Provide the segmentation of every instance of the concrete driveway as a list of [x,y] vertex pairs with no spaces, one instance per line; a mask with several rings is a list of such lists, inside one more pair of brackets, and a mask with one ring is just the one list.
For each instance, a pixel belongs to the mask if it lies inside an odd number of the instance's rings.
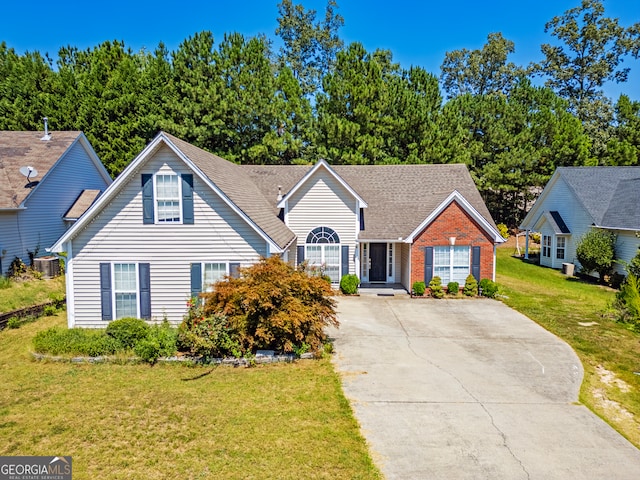
[[335,343],[334,361],[343,379],[343,388],[351,403],[376,463],[388,479],[509,479],[634,479],[640,478],[640,451],[577,401],[583,370],[578,358],[566,344],[530,320],[495,300],[436,300],[393,297],[341,297],[337,303],[341,328],[329,331]]

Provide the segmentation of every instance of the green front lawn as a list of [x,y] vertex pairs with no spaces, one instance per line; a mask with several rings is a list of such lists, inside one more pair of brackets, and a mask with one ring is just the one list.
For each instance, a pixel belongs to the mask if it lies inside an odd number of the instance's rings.
[[60,276],[55,278],[47,280],[36,280],[24,282],[10,281],[3,280],[0,284],[0,313],[4,313],[38,304],[46,303],[55,298],[63,298],[65,294],[65,276]]
[[64,314],[44,318],[15,330],[3,330],[0,335],[0,455],[72,455],[74,479],[288,479],[309,478],[374,479],[382,477],[373,464],[349,405],[342,392],[339,378],[328,359],[248,368],[218,367],[190,367],[183,365],[138,365],[49,363],[33,361],[29,351],[34,333],[52,326],[65,324]]
[[609,288],[566,277],[558,271],[526,263],[511,256],[514,248],[505,246],[497,250],[497,281],[501,288],[504,303],[524,314],[565,341],[576,351],[584,366],[585,376],[579,400],[604,419],[640,448],[640,376],[634,372],[640,373],[640,335],[631,332],[605,314],[615,295],[615,291]]

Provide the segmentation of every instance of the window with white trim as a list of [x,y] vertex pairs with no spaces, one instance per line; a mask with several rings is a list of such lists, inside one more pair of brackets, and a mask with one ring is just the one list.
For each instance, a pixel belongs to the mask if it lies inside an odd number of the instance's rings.
[[561,236],[556,238],[556,258],[561,260],[565,259],[566,242],[566,238]]
[[323,273],[331,278],[332,283],[338,283],[340,279],[341,266],[340,241],[339,237],[335,231],[328,227],[318,227],[311,231],[307,236],[305,248],[305,258],[310,266],[314,266],[322,269]]
[[178,175],[172,174],[155,174],[156,200],[156,208],[157,222],[162,223],[170,223],[181,222],[181,203],[180,183]]
[[217,263],[203,263],[203,282],[202,284],[204,292],[211,292],[213,289],[213,284],[218,281],[223,280],[228,273],[228,264],[224,262]]
[[463,285],[467,277],[470,273],[470,246],[441,246],[439,247],[434,247],[434,266],[433,275],[441,278],[443,285],[453,281]]
[[542,254],[543,255],[541,256],[550,258],[551,256],[551,236],[545,235],[543,237]]
[[127,317],[138,318],[138,290],[137,271],[135,263],[125,263],[119,264],[115,263],[113,267],[115,311],[115,319]]

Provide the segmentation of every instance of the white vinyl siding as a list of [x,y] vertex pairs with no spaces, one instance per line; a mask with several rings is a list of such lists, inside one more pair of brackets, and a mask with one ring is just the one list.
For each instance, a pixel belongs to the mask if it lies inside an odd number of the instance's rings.
[[[552,185],[548,185],[545,189],[550,188],[543,198],[538,199],[529,215],[533,214],[532,222],[539,222],[539,218],[546,212],[558,211],[570,232],[566,237],[565,252],[565,260],[556,259],[554,254],[544,258],[541,251],[540,261],[541,265],[559,269],[565,261],[579,265],[575,256],[577,242],[591,227],[594,221],[585,210],[562,178],[558,176]],[[554,237],[556,233],[545,223],[540,229],[540,234]],[[533,225],[528,225],[527,228],[533,229]]]
[[[190,295],[191,278],[190,265],[197,262],[208,263],[220,258],[247,267],[268,254],[266,241],[213,191],[194,174],[194,225],[172,223],[143,225],[141,175],[133,175],[118,194],[73,241],[74,317],[76,326],[104,328],[100,318],[100,288],[98,263],[106,261],[117,263],[150,262],[151,294],[151,318],[162,319],[165,314],[170,322],[176,324],[182,321]],[[166,147],[161,147],[139,173],[183,174],[192,172]]]
[[25,210],[0,213],[0,252],[5,251],[2,260],[2,273],[6,273],[10,263],[15,257],[19,257],[28,265],[29,261],[28,252],[38,250],[38,256],[46,255],[46,248],[50,248],[66,230],[68,226],[62,218],[83,190],[90,189],[104,191],[110,183],[110,179],[104,177],[83,146],[81,141],[76,141],[58,162],[45,176],[42,171],[33,181],[41,181],[27,201]]
[[[617,234],[616,251],[617,258],[621,259],[625,262],[629,263],[638,253],[640,245],[640,238],[635,231],[622,231],[614,230],[613,233]],[[623,263],[617,263],[614,264],[614,271],[626,276],[628,273]]]
[[[305,244],[308,233],[317,227],[326,226],[334,230],[338,235],[341,245],[349,245],[349,273],[356,273],[354,256],[356,244],[356,235],[359,230],[357,204],[357,200],[336,180],[325,169],[320,169],[305,182],[287,201],[288,211],[286,215],[287,226],[295,233],[298,239],[298,245]],[[338,264],[340,261],[340,252],[338,252]],[[342,272],[338,271],[338,278]]]

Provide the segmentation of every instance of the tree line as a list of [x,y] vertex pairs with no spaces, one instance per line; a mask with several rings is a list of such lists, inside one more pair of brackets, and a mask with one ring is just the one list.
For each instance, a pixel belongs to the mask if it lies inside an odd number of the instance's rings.
[[622,62],[640,55],[640,23],[625,27],[606,15],[603,0],[582,0],[581,4],[550,20],[544,27],[555,43],[542,45],[543,61],[524,66],[509,61],[516,45],[498,33],[491,33],[482,49],[447,51],[438,76],[417,65],[403,69],[388,50],[367,51],[360,42],[345,45],[338,34],[344,23],[335,0],[328,0],[323,17],[289,0],[278,3],[278,27],[274,33],[282,46],[276,50],[268,37],[227,33],[217,44],[209,31],[198,32],[184,40],[174,52],[160,44],[152,51],[133,51],[120,41],[108,41],[83,51],[71,46],[60,48],[56,61],[36,51],[18,54],[4,42],[0,43],[0,130],[42,130],[42,117],[48,117],[52,130],[83,130],[112,176],[116,177],[161,129],[233,162],[253,164],[308,164],[322,157],[333,164],[466,163],[495,220],[515,227],[557,166],[640,165],[640,103],[623,94],[615,101],[606,97],[602,88],[608,82],[626,82],[629,70]]

